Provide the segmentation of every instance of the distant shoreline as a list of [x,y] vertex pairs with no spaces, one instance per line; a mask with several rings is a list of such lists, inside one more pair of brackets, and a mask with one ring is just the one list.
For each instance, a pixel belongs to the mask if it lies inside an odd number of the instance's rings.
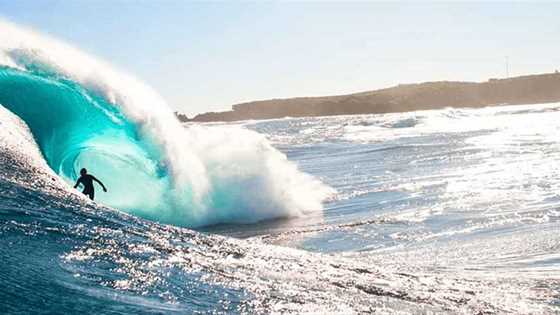
[[317,97],[304,97],[258,101],[244,103],[233,105],[230,111],[202,113],[191,118],[179,113],[175,113],[181,122],[221,122],[245,120],[256,120],[289,117],[307,117],[402,112],[450,107],[480,107],[506,105],[534,104],[560,102],[560,72],[522,76],[504,79],[490,79],[485,82],[456,82],[450,81],[428,82],[416,84],[403,84],[389,88],[345,95]]

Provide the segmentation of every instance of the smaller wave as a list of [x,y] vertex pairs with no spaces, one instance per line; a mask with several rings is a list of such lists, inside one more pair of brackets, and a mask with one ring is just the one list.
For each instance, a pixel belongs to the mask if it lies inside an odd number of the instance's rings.
[[467,117],[473,116],[474,114],[472,110],[465,109],[459,108],[454,108],[448,107],[442,110],[438,110],[434,111],[438,117],[444,117],[450,119],[461,119]]
[[421,119],[417,117],[408,117],[410,118],[405,118],[390,122],[383,124],[383,127],[388,128],[409,128],[413,127],[417,125],[421,122]]
[[513,106],[508,106],[503,110],[496,111],[495,116],[507,115],[533,114],[543,113],[547,113],[556,112],[560,111],[560,106],[557,102],[553,104],[537,105],[516,105],[514,109]]
[[352,121],[348,126],[365,127],[370,127],[374,126],[386,128],[410,128],[418,125],[421,121],[423,117],[414,115],[415,116],[410,116],[406,114],[388,114],[378,118],[376,114],[374,118],[369,117],[365,117],[365,119],[360,119],[356,121]]
[[364,226],[385,224],[388,225],[394,224],[407,225],[411,224],[408,221],[395,219],[384,217],[380,217],[371,219],[356,221],[333,225],[329,225],[313,228],[295,229],[278,233],[271,233],[261,236],[255,237],[258,239],[268,244],[276,244],[284,240],[292,238],[296,236],[319,233],[334,231],[338,232],[348,230],[356,229]]

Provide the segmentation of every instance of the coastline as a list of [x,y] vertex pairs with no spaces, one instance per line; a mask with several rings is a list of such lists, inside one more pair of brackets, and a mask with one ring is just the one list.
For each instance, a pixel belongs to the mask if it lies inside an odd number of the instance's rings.
[[302,97],[256,101],[233,105],[230,111],[202,113],[190,118],[183,114],[175,113],[181,122],[222,122],[246,120],[258,120],[288,117],[306,117],[369,114],[413,111],[418,110],[438,109],[448,107],[469,107],[474,108],[490,106],[551,103],[560,102],[560,72],[522,76],[504,79],[490,79],[484,82],[470,82],[448,81],[428,82],[413,84],[403,84],[388,88],[344,95],[316,97]]

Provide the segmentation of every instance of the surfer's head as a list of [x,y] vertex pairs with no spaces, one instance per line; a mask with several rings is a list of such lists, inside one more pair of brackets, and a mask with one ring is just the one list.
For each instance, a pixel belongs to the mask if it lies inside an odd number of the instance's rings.
[[86,168],[82,168],[80,171],[80,173],[82,176],[87,174],[87,172]]

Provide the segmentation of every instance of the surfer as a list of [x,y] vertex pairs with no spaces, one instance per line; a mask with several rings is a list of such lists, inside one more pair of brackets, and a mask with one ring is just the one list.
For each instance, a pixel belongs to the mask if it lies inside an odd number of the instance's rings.
[[92,200],[94,200],[94,190],[93,181],[95,181],[101,185],[103,189],[104,192],[107,192],[107,190],[103,183],[100,181],[95,177],[93,175],[87,174],[87,170],[83,167],[80,172],[80,176],[77,181],[74,187],[75,188],[79,187],[80,182],[84,187],[84,188],[82,192],[86,195]]

